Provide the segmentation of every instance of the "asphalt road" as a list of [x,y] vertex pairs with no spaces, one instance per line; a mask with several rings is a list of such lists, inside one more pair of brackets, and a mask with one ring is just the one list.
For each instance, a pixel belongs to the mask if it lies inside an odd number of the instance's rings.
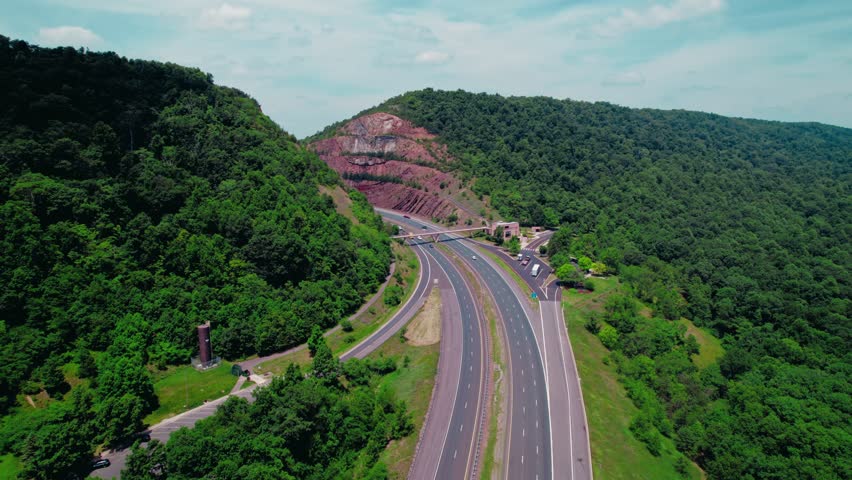
[[[565,324],[561,303],[561,289],[555,281],[545,284],[547,277],[552,270],[533,250],[523,251],[524,256],[531,256],[528,266],[506,255],[503,249],[477,242],[478,246],[499,255],[536,293],[539,298],[538,323],[533,322],[538,338],[542,339],[542,349],[546,361],[550,403],[552,407],[551,426],[553,432],[554,478],[592,479],[590,448],[585,411],[579,379]],[[533,264],[539,264],[541,272],[536,278],[530,274]],[[527,307],[528,315],[535,316],[535,312]],[[537,241],[533,247],[541,245],[544,241]]]
[[[439,248],[429,248],[430,241],[413,239],[412,244],[426,252],[438,265],[448,280],[456,301],[457,311],[448,310],[445,320],[461,326],[460,334],[451,326],[442,331],[441,364],[439,368],[438,390],[433,397],[429,415],[409,477],[413,479],[461,479],[474,477],[479,459],[480,450],[479,435],[482,425],[488,367],[484,317],[464,276]],[[401,216],[388,216],[396,223],[404,224],[409,228],[419,225]],[[453,398],[452,402],[446,402],[451,393]],[[442,332],[450,332],[449,338]]]
[[[496,267],[491,264],[457,238],[441,236],[440,241],[452,249],[472,268],[479,274],[495,299],[509,338],[509,376],[511,384],[510,412],[507,429],[507,458],[505,462],[505,479],[552,479],[551,430],[549,412],[549,398],[544,366],[544,358],[540,352],[531,316],[524,309],[525,300],[520,298]],[[380,210],[384,216],[413,225],[426,234],[431,230],[441,229],[424,221],[403,218],[402,214],[385,210]]]

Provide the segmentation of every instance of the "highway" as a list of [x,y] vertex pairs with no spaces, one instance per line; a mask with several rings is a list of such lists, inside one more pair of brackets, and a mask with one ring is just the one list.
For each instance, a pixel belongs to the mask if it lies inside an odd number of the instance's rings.
[[[455,310],[448,309],[442,321],[441,355],[438,376],[430,410],[409,475],[410,479],[462,479],[475,477],[480,455],[480,434],[484,418],[483,412],[487,405],[487,385],[489,369],[485,319],[480,305],[476,302],[471,288],[464,276],[439,248],[427,248],[429,241],[412,239],[415,248],[428,252],[431,261],[435,261],[449,281],[455,300]],[[414,224],[400,216],[389,219],[411,228]],[[461,326],[460,333],[455,329]]]
[[[510,407],[506,438],[507,442],[507,458],[504,464],[505,470],[504,477],[511,479],[552,479],[553,468],[551,450],[551,434],[548,387],[545,375],[544,358],[541,353],[532,322],[533,317],[524,308],[525,302],[496,268],[457,238],[441,236],[440,240],[459,255],[473,269],[479,274],[497,302],[498,313],[502,318],[508,335],[510,392]],[[384,216],[419,228],[425,233],[439,228],[424,221],[407,219],[400,214],[392,211],[377,209]]]
[[[592,479],[590,446],[585,411],[580,382],[565,323],[561,302],[561,288],[554,281],[546,284],[548,275],[552,272],[552,268],[534,253],[544,241],[540,238],[530,245],[534,248],[523,251],[524,256],[531,256],[531,261],[526,265],[506,255],[502,249],[475,241],[480,248],[488,250],[504,259],[508,266],[517,272],[538,296],[539,303],[538,322],[534,322],[534,328],[542,341],[542,350],[546,359],[550,405],[552,405],[551,426],[553,432],[554,478]],[[534,278],[530,273],[534,264],[540,264],[540,274]],[[525,304],[527,313],[532,318],[537,314]],[[517,295],[524,295],[518,290]]]
[[442,328],[438,375],[429,408],[429,413],[423,428],[408,478],[428,480],[450,478],[474,478],[479,452],[477,438],[481,430],[486,398],[488,343],[485,333],[484,317],[480,306],[475,302],[470,286],[454,264],[438,249],[430,248],[427,242],[411,239],[410,244],[418,253],[421,261],[431,273],[429,284],[437,284],[441,290],[442,304]]

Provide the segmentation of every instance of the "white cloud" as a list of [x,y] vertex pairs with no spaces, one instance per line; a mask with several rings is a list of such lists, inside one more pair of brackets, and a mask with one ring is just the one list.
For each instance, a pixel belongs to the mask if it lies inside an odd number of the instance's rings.
[[641,73],[634,71],[629,71],[627,72],[619,73],[608,78],[601,82],[601,86],[637,86],[645,84],[645,78]]
[[40,28],[38,36],[38,43],[50,46],[78,46],[91,47],[102,43],[102,38],[90,30],[79,26],[59,26],[50,28]]
[[224,3],[218,7],[206,9],[202,12],[200,19],[200,24],[201,28],[232,30],[241,30],[247,27],[249,19],[252,13],[250,8],[239,6],[233,6],[227,3]]
[[439,51],[431,51],[424,51],[417,54],[415,58],[415,63],[428,64],[440,64],[445,63],[450,60],[451,57],[448,53]]
[[638,11],[631,9],[623,9],[619,15],[609,17],[594,28],[597,34],[604,36],[617,36],[632,30],[655,28],[668,24],[706,15],[721,11],[725,6],[724,0],[676,0],[669,5],[654,4],[642,11]]

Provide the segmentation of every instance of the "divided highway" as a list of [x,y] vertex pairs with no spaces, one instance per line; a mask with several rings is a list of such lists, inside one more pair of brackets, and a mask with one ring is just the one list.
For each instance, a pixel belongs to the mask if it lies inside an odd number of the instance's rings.
[[[507,427],[507,458],[505,462],[505,479],[553,479],[553,457],[551,451],[551,433],[548,392],[543,359],[532,325],[531,318],[524,309],[522,302],[506,280],[491,264],[481,259],[472,260],[477,253],[469,248],[456,238],[442,235],[440,240],[457,253],[479,274],[495,299],[509,338],[509,374],[511,382],[510,399],[510,416]],[[378,209],[385,217],[414,226],[426,234],[439,228],[421,221],[408,219],[395,212]]]
[[[439,266],[448,279],[456,299],[455,310],[450,309],[442,320],[441,356],[438,381],[427,421],[410,474],[410,479],[462,479],[475,477],[479,460],[479,434],[482,427],[483,411],[487,406],[486,393],[489,368],[487,363],[488,348],[482,311],[464,277],[440,249],[425,248],[428,242],[413,240],[411,245],[426,252]],[[390,216],[390,220],[410,228],[415,224],[402,217]],[[451,394],[453,401],[446,402]],[[458,326],[462,332],[457,334]]]

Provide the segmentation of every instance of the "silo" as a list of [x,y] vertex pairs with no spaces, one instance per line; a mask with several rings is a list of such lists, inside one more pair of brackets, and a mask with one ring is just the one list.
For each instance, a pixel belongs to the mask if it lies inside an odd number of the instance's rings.
[[210,339],[210,327],[209,322],[197,327],[200,355],[199,359],[201,364],[206,366],[208,362],[212,359],[212,351]]

